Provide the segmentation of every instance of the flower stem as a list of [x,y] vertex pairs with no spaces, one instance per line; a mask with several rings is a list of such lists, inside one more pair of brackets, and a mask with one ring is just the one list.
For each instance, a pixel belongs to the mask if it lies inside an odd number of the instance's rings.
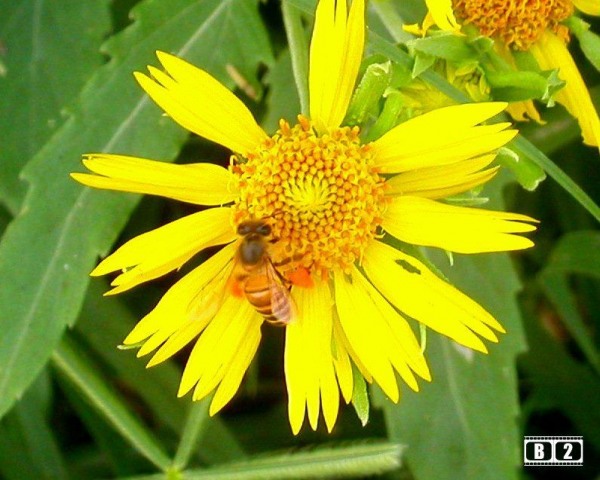
[[177,471],[183,470],[188,464],[203,428],[208,417],[208,409],[210,402],[210,397],[200,402],[193,404],[188,413],[188,417],[185,424],[173,463],[172,468]]

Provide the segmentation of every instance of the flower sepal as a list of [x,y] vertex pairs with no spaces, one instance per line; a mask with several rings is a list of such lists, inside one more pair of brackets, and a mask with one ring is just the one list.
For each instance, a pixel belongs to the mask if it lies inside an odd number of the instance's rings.
[[370,404],[368,388],[364,377],[358,369],[356,365],[352,364],[353,384],[353,390],[351,403],[363,427],[369,422]]
[[554,104],[553,95],[565,85],[566,83],[558,78],[558,72],[555,70],[540,72],[510,70],[512,71],[494,71],[484,66],[485,77],[491,88],[491,93],[494,99],[510,102],[517,102],[535,99],[543,101],[550,107]]
[[522,187],[529,191],[535,191],[540,183],[546,179],[546,174],[542,168],[531,160],[525,153],[504,147],[499,150],[496,160],[498,163],[509,170]]
[[429,36],[411,40],[406,44],[409,49],[409,52],[429,55],[435,57],[456,62],[473,61],[478,59],[479,55],[478,50],[474,48],[470,39],[465,36],[459,36],[449,32],[436,31]]
[[396,90],[392,90],[386,94],[382,109],[375,122],[364,136],[365,141],[371,141],[377,139],[390,130],[400,122],[410,118],[410,109],[405,100],[405,96],[400,92]]
[[575,16],[571,16],[565,23],[577,38],[579,42],[581,49],[586,57],[595,68],[600,72],[600,36],[589,30],[590,24]]
[[393,74],[391,61],[383,63],[373,63],[367,66],[350,102],[347,114],[343,123],[350,126],[362,126],[366,121],[376,117],[379,112],[379,103],[384,93],[390,84]]

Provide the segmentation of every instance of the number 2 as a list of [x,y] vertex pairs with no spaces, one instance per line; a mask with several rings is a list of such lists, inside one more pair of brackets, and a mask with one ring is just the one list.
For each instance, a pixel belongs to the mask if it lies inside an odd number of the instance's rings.
[[566,460],[572,460],[571,451],[572,453],[573,448],[573,444],[569,443],[567,443],[563,446],[565,446],[565,453],[563,459]]

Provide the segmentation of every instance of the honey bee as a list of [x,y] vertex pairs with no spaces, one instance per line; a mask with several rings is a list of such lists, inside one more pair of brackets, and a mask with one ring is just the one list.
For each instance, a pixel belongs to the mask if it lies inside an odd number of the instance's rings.
[[291,283],[276,268],[268,252],[268,238],[271,234],[271,226],[263,219],[261,220],[247,220],[238,225],[237,232],[242,238],[237,253],[237,267],[233,275],[234,280],[249,302],[269,323],[277,325],[287,325],[292,321],[294,314],[293,302],[290,293]]

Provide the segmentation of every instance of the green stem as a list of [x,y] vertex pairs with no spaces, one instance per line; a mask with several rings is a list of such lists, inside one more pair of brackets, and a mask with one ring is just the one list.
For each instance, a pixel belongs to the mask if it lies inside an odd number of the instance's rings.
[[301,108],[301,112],[305,115],[309,115],[308,67],[309,63],[308,56],[308,44],[302,22],[299,9],[287,0],[282,1],[282,13],[291,56],[293,73],[299,96]]
[[399,445],[385,442],[367,442],[359,444],[335,447],[320,447],[309,450],[292,453],[286,453],[275,456],[264,456],[247,461],[217,466],[204,470],[189,471],[185,472],[185,479],[190,480],[251,480],[255,479],[268,480],[302,479],[311,478],[362,478],[373,475],[396,470],[400,467],[403,447]]
[[512,143],[517,151],[521,152],[528,157],[539,166],[579,203],[598,221],[600,221],[600,207],[583,191],[579,185],[575,182],[560,168],[530,142],[522,136],[518,136]]
[[53,365],[86,399],[131,445],[137,451],[164,472],[168,471],[171,461],[166,455],[159,444],[145,426],[134,417],[115,392],[98,373],[97,370],[83,354],[75,343],[67,337],[55,351],[52,356]]
[[175,457],[172,466],[175,471],[182,471],[188,464],[203,428],[208,417],[208,409],[211,397],[200,402],[193,404],[189,412]]

